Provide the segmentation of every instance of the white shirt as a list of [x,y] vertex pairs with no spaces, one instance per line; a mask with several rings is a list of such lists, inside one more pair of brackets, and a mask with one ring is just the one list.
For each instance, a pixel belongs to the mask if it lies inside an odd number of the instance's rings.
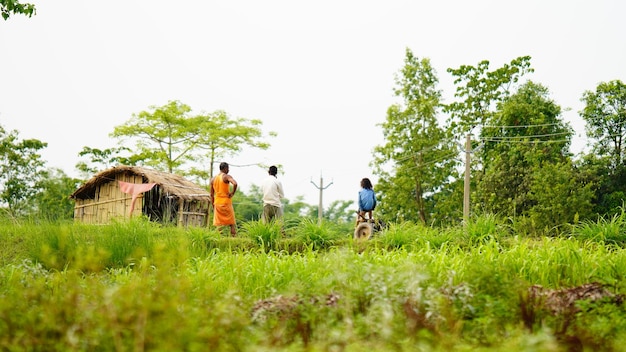
[[263,194],[263,203],[278,207],[282,207],[281,198],[284,198],[284,194],[283,187],[280,181],[275,176],[269,175],[262,182],[261,187]]

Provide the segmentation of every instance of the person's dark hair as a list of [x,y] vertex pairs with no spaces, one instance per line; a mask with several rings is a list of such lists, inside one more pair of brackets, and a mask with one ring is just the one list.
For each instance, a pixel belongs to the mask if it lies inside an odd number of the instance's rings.
[[373,187],[371,181],[367,178],[363,178],[360,183],[362,188],[367,189],[372,189]]
[[275,166],[270,166],[268,171],[269,175],[276,176],[277,174],[277,167]]
[[225,169],[229,168],[229,164],[226,162],[221,162],[219,166],[220,171],[224,171]]

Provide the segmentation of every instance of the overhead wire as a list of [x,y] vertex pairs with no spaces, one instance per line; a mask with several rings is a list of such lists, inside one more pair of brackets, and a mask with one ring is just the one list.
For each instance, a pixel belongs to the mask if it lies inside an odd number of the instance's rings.
[[421,153],[425,153],[429,151],[433,150],[444,145],[444,146],[448,143],[452,143],[448,140],[444,140],[441,142],[422,149],[418,151],[416,151],[409,153],[408,154],[397,159],[396,162],[403,162],[412,158]]
[[523,125],[485,125],[481,127],[484,128],[496,128],[500,129],[507,128],[520,128],[541,127],[545,127],[550,126],[561,125],[561,123],[550,123],[548,124],[543,124]]
[[513,140],[517,140],[531,138],[540,138],[567,135],[571,133],[567,132],[557,132],[559,133],[541,134],[531,135],[509,136],[494,136],[482,137],[479,139],[505,140],[509,139]]
[[483,138],[485,139],[480,139],[486,142],[497,142],[501,143],[518,144],[531,144],[550,143],[562,143],[570,141],[566,139],[558,140],[515,140],[495,139],[491,139]]
[[445,154],[438,158],[419,163],[419,165],[414,165],[403,170],[409,171],[422,167],[442,162],[448,160],[452,159],[453,156],[458,155],[458,152],[450,152],[446,154]]

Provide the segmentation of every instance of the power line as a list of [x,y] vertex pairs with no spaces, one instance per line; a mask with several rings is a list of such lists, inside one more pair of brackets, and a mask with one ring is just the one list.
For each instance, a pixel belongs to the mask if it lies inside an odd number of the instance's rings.
[[543,134],[531,135],[509,136],[493,136],[481,137],[481,139],[489,138],[493,140],[505,140],[509,139],[512,140],[517,140],[529,138],[540,138],[566,135],[571,134],[568,132],[556,132],[558,133]]
[[546,144],[553,143],[563,143],[571,141],[566,139],[558,140],[532,140],[534,141],[528,140],[511,140],[497,139],[481,138],[482,141],[487,142],[509,143],[510,144],[533,144],[548,143]]
[[511,128],[524,128],[539,127],[543,127],[561,125],[561,123],[551,123],[549,124],[545,124],[525,125],[499,125],[501,126],[495,125],[489,125],[481,126],[484,128],[494,128],[498,129]]
[[[435,145],[419,150],[421,151],[416,151],[408,154],[396,160],[397,163],[400,163],[410,159],[422,153],[424,153],[435,149],[439,147],[443,144],[441,143]],[[447,142],[449,141],[445,141],[443,142]]]
[[[243,165],[231,164],[229,162],[229,166],[232,167],[241,167],[258,166],[263,166],[263,164],[261,163],[241,164]],[[217,164],[222,163],[219,161],[215,161],[212,163]]]
[[448,160],[450,160],[453,156],[458,155],[458,152],[450,152],[436,159],[427,161],[426,162],[422,162],[418,165],[414,165],[404,170],[409,171],[417,169],[421,167],[427,166],[433,164],[439,163]]

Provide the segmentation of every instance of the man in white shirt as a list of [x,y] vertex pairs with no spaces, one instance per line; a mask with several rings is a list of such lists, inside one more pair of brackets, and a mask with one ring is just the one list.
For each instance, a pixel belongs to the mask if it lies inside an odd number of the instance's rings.
[[269,174],[262,182],[261,187],[263,194],[263,219],[266,223],[274,219],[281,219],[283,215],[283,212],[281,200],[284,196],[283,186],[277,178],[277,166],[270,166],[268,173]]

